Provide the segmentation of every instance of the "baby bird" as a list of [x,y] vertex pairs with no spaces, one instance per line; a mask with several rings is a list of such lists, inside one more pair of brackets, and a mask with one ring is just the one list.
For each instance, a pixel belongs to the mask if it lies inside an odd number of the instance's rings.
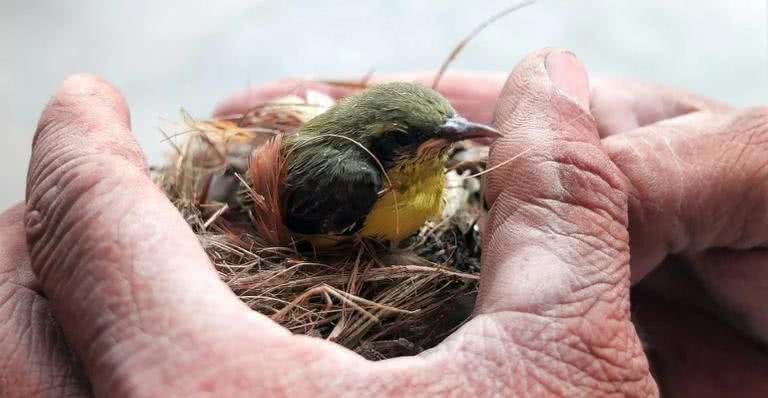
[[373,86],[343,99],[323,113],[310,120],[293,134],[283,137],[280,150],[284,165],[284,183],[280,194],[282,221],[290,231],[307,236],[311,242],[323,237],[334,239],[355,234],[380,240],[401,240],[416,232],[427,221],[439,215],[444,207],[445,168],[451,146],[457,141],[483,137],[498,137],[498,131],[486,125],[471,122],[457,114],[447,100],[435,91],[415,83],[393,82]]

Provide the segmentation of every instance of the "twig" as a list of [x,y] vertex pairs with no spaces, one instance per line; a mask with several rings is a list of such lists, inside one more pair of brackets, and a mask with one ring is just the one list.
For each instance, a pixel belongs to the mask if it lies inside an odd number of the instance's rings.
[[498,13],[485,21],[478,26],[455,47],[441,66],[432,84],[432,89],[436,89],[441,79],[448,67],[457,56],[469,42],[491,24],[507,15],[520,9],[535,3],[535,0],[528,0],[514,5]]

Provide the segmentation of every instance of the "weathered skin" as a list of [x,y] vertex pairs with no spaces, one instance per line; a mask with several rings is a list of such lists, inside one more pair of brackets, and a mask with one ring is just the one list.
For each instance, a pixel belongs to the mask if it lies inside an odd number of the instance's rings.
[[[492,165],[533,146],[530,154],[488,176],[488,199],[493,207],[487,219],[481,294],[474,318],[439,347],[420,356],[373,363],[330,343],[290,334],[262,316],[252,313],[219,281],[189,228],[147,176],[145,163],[129,131],[127,107],[117,92],[99,79],[81,75],[66,80],[42,116],[29,169],[25,227],[31,257],[26,258],[18,208],[2,216],[2,310],[10,320],[0,330],[0,396],[83,395],[88,387],[97,396],[124,397],[175,396],[579,396],[654,396],[658,393],[628,314],[631,234],[633,271],[643,275],[671,250],[691,256],[696,274],[727,309],[740,312],[741,326],[765,340],[763,311],[755,306],[766,299],[765,251],[747,250],[766,243],[766,170],[768,122],[765,108],[743,111],[704,101],[697,107],[681,111],[679,95],[656,93],[632,97],[633,107],[612,96],[617,91],[593,89],[591,106],[585,71],[575,58],[559,49],[534,53],[516,67],[507,81],[485,77],[447,77],[444,90],[460,112],[477,121],[488,121],[490,104],[501,91],[495,125],[506,134],[491,150]],[[767,359],[754,343],[711,314],[718,310],[703,293],[661,273],[640,283],[649,336],[657,343],[662,364],[661,385],[665,392],[701,397],[725,391],[766,396]],[[700,109],[704,112],[663,122],[654,134],[631,133],[599,138],[624,131],[621,123],[600,121],[603,112],[618,120],[621,113],[646,125]],[[91,386],[76,377],[59,334],[52,332],[44,293]],[[258,102],[296,87],[285,83],[252,92],[248,98]],[[30,263],[40,289],[13,288],[18,284],[35,287],[32,277],[17,278]],[[223,114],[251,105],[241,98],[222,107]],[[720,189],[708,190],[687,181],[716,181]],[[690,364],[680,353],[701,355]],[[718,163],[705,163],[701,150]],[[712,247],[727,247],[725,251],[704,251]]]

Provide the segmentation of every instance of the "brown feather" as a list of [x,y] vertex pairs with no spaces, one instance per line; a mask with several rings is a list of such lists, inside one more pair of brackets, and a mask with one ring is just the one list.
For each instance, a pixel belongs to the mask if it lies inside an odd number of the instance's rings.
[[280,196],[282,183],[285,178],[285,160],[281,154],[282,135],[278,135],[254,150],[251,156],[248,173],[250,188],[248,193],[253,201],[252,210],[254,226],[259,236],[275,246],[283,246],[289,243],[290,234],[283,222]]

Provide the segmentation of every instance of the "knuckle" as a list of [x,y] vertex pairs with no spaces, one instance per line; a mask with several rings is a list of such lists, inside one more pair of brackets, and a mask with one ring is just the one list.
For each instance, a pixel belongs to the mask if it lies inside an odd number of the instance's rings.
[[753,184],[763,180],[768,174],[768,157],[766,153],[768,146],[768,106],[749,108],[737,113],[724,128],[725,137],[730,139],[722,147],[722,156],[730,161],[722,163],[726,172],[740,180],[757,188],[765,187],[765,184]]
[[768,106],[755,106],[747,108],[740,112],[740,118],[748,120],[754,120],[759,124],[764,126],[768,126]]
[[[38,143],[33,151],[27,177],[27,200],[33,200],[47,190],[55,188],[62,188],[83,180],[94,180],[98,177],[107,178],[112,174],[120,174],[126,170],[135,170],[144,175],[148,175],[148,167],[142,153],[136,148],[129,145],[120,145],[111,141],[94,139],[87,146],[68,140],[52,140]],[[71,134],[71,131],[62,134]]]
[[33,268],[44,286],[54,263],[67,259],[66,255],[74,249],[70,246],[89,231],[93,223],[99,222],[100,212],[108,211],[120,200],[116,193],[116,187],[125,183],[130,176],[131,166],[117,160],[112,155],[90,155],[88,156],[70,156],[54,163],[60,165],[51,170],[44,168],[44,175],[40,176],[28,194],[25,226]]
[[768,106],[759,106],[745,109],[735,117],[733,131],[747,138],[745,144],[752,146],[763,146],[768,144]]
[[626,226],[628,222],[627,215],[628,186],[626,179],[605,154],[586,144],[537,160],[526,168],[511,169],[504,180],[488,178],[488,189],[495,188],[498,192],[496,197],[505,199],[497,204],[503,219],[518,212],[509,211],[511,207],[531,206],[545,209],[550,218],[544,225],[552,225],[552,218],[562,221],[572,221],[575,226],[588,227],[598,220],[600,225],[609,225],[613,227],[615,223]]

